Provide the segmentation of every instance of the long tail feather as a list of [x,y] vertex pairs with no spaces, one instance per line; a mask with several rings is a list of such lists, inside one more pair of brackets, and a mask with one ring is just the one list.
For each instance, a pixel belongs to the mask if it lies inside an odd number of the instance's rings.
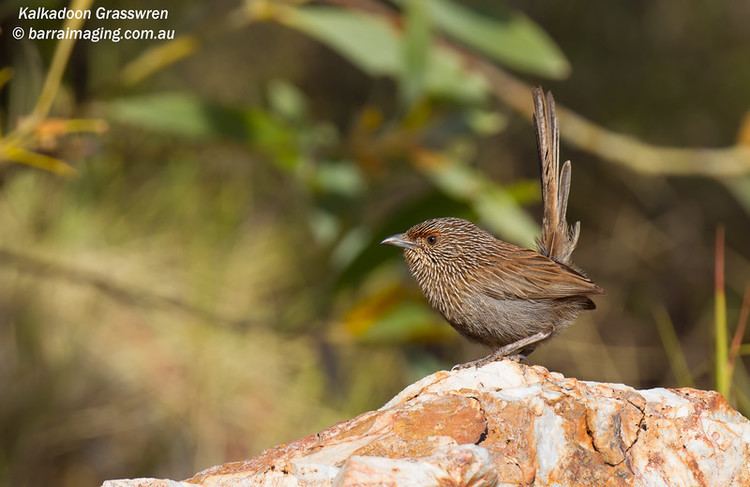
[[545,94],[541,88],[535,88],[533,92],[534,106],[534,123],[537,136],[542,198],[544,207],[542,233],[537,242],[539,252],[555,261],[568,265],[577,243],[580,232],[580,221],[569,228],[566,219],[566,214],[571,181],[571,163],[567,160],[560,169],[559,156],[559,131],[552,93]]

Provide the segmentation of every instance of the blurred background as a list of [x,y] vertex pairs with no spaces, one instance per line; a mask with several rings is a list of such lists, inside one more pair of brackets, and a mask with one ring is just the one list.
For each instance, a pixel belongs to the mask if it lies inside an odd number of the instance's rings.
[[108,478],[147,476],[182,478],[213,464],[246,458],[382,404],[412,380],[488,352],[463,340],[426,305],[396,249],[378,246],[379,240],[432,216],[470,218],[506,240],[531,247],[541,214],[530,86],[540,84],[554,92],[560,108],[563,158],[574,161],[569,220],[583,222],[575,261],[608,292],[597,300],[598,308],[532,356],[529,361],[586,380],[624,382],[636,387],[687,386],[718,389],[747,416],[750,411],[750,383],[744,362],[750,266],[750,3],[722,1],[687,4],[677,0],[586,2],[416,0],[238,1],[101,1],[93,7],[168,9],[168,20],[88,21],[84,28],[174,29],[174,39],[110,42],[13,40],[12,28],[81,28],[75,21],[19,21],[19,6],[88,7],[91,1],[8,1],[0,10],[0,485],[95,485]]

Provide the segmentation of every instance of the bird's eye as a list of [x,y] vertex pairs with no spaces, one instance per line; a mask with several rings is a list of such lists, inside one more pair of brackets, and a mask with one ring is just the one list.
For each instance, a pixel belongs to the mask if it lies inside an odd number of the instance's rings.
[[433,245],[435,245],[437,242],[437,237],[433,235],[429,235],[431,236],[428,236],[426,240],[427,240],[428,244]]

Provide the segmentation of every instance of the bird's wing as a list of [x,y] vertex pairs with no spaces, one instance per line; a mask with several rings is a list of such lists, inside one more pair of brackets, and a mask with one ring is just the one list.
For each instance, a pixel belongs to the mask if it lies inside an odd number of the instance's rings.
[[581,273],[565,265],[554,261],[532,250],[512,246],[508,246],[497,258],[493,264],[484,268],[484,272],[477,273],[480,286],[485,294],[496,299],[545,299],[602,294],[604,291]]

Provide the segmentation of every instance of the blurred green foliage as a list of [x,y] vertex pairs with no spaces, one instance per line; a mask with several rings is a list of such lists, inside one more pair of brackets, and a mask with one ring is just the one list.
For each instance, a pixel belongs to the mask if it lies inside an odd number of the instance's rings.
[[[504,102],[465,56],[466,52],[552,88],[560,102],[600,124],[655,143],[731,145],[750,102],[750,33],[745,29],[750,12],[724,1],[728,13],[694,11],[675,0],[617,7],[591,6],[584,19],[573,6],[438,0],[295,2],[248,0],[244,3],[171,2],[166,28],[176,28],[180,38],[170,43],[77,44],[64,66],[67,76],[43,93],[63,43],[17,41],[0,36],[1,133],[0,146],[0,387],[6,392],[0,401],[0,483],[15,485],[90,485],[115,476],[186,476],[200,468],[247,456],[381,404],[407,383],[435,370],[485,353],[460,339],[424,302],[395,250],[377,245],[382,238],[429,217],[452,215],[471,218],[510,242],[533,246],[540,213],[533,129]],[[584,227],[575,261],[608,291],[594,312],[533,355],[532,361],[584,379],[622,381],[641,387],[688,384],[713,388],[716,366],[712,345],[714,302],[714,228],[721,222],[726,226],[726,321],[732,337],[750,272],[749,193],[746,176],[729,180],[669,177],[627,171],[563,144],[563,157],[574,159],[570,215]],[[730,400],[747,414],[750,409],[750,381],[741,357],[735,360]],[[3,33],[16,24],[17,7],[1,6]],[[151,1],[109,3],[114,8],[155,8]],[[706,48],[702,41],[720,36],[726,48]],[[55,99],[49,111],[39,109],[42,97]]]

